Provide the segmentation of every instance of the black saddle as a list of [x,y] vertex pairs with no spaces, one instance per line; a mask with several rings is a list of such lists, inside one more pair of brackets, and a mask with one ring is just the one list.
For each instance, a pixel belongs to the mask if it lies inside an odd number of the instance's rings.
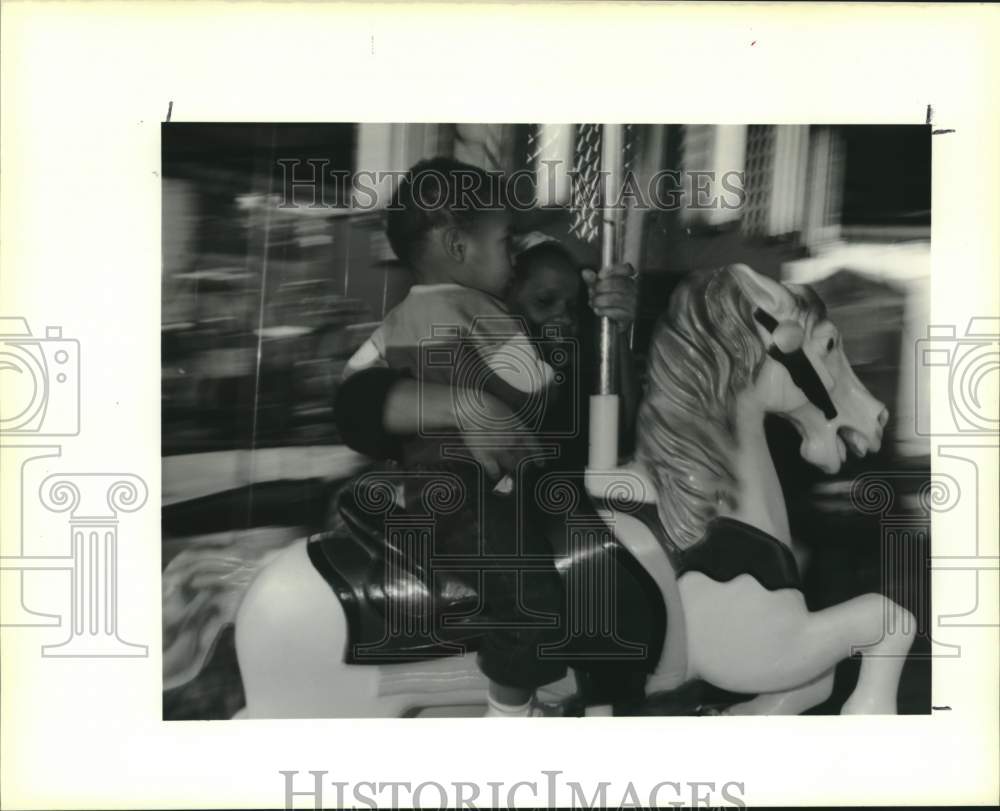
[[[335,591],[347,614],[350,637],[344,660],[353,664],[381,664],[422,660],[477,650],[490,614],[476,572],[491,564],[484,558],[443,554],[434,548],[436,518],[455,508],[454,501],[462,496],[460,481],[451,491],[438,473],[422,482],[397,475],[367,474],[339,491],[331,529],[308,538],[308,554],[317,570]],[[569,665],[619,684],[627,673],[644,677],[660,662],[668,619],[659,587],[600,517],[584,488],[581,474],[549,472],[508,496],[521,499],[523,520],[532,522],[533,531],[544,531],[553,557],[543,562],[531,557],[520,561],[523,568],[554,564],[562,579],[565,594],[564,639],[551,654],[565,658]]]

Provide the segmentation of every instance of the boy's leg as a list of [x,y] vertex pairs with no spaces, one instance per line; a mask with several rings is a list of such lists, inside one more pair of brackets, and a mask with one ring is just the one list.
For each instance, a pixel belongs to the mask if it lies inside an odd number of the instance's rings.
[[532,699],[535,691],[529,689],[509,687],[490,680],[488,694],[488,705],[486,717],[529,717],[532,713]]
[[[530,700],[536,688],[562,678],[566,672],[565,664],[553,658],[540,656],[540,646],[562,641],[561,621],[563,596],[561,579],[553,564],[548,542],[543,533],[521,526],[522,538],[518,538],[516,495],[503,496],[481,492],[478,477],[463,463],[446,468],[464,481],[464,497],[461,509],[435,516],[435,553],[473,558],[482,555],[482,564],[478,572],[471,572],[470,585],[479,591],[486,620],[491,626],[484,633],[478,656],[480,667],[490,681],[490,703],[495,715],[527,715],[530,710]],[[494,568],[497,557],[505,557],[504,568]]]
[[530,699],[536,688],[560,679],[566,672],[566,663],[542,654],[542,646],[560,641],[563,635],[561,623],[563,596],[561,579],[552,562],[551,554],[544,535],[527,526],[516,527],[515,497],[491,497],[487,498],[484,545],[487,554],[513,557],[523,565],[513,569],[487,571],[484,579],[487,607],[491,622],[498,624],[486,634],[479,652],[480,667],[492,683],[491,692],[494,702],[519,708]]

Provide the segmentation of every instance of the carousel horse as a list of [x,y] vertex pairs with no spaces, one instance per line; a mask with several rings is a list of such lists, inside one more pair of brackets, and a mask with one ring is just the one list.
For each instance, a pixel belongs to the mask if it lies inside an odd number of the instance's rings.
[[[567,531],[552,547],[570,604],[615,620],[598,635],[618,653],[610,658],[593,633],[571,634],[559,652],[579,664],[565,679],[538,692],[541,702],[577,701],[591,665],[607,682],[630,681],[647,695],[673,690],[694,679],[755,697],[727,709],[728,713],[795,714],[828,699],[837,663],[859,652],[863,655],[857,684],[841,712],[894,714],[901,670],[913,639],[904,609],[878,593],[867,594],[815,613],[807,608],[794,558],[784,498],[764,434],[765,414],[786,418],[802,436],[801,457],[830,475],[838,472],[849,454],[877,452],[889,413],[856,379],[822,303],[809,288],[779,284],[739,264],[688,278],[678,288],[651,342],[647,390],[639,411],[636,459],[619,470],[587,472],[586,491],[549,474],[539,480],[534,495]],[[268,559],[242,597],[235,620],[236,651],[247,700],[240,717],[386,717],[485,705],[486,684],[473,658],[483,625],[475,623],[481,595],[446,564],[433,567],[425,535],[406,524],[414,509],[399,492],[363,478],[341,501],[339,528],[291,544]],[[427,511],[455,509],[462,489],[439,479],[416,488]],[[582,700],[597,703],[607,700],[598,692]]]

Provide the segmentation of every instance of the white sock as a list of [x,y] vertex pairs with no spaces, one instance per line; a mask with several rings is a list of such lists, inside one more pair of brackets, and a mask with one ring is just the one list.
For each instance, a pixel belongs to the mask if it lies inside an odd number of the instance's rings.
[[530,700],[521,705],[511,705],[502,703],[496,700],[492,696],[488,696],[488,707],[484,717],[527,717],[531,716],[532,704]]

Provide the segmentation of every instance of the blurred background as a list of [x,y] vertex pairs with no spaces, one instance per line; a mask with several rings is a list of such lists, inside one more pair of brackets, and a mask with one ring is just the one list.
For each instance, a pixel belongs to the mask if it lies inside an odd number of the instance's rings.
[[[330,177],[403,171],[422,158],[445,154],[487,169],[523,174],[533,205],[515,215],[518,229],[545,231],[564,240],[583,263],[597,265],[598,250],[587,242],[587,216],[565,172],[581,170],[596,125],[500,124],[163,124],[162,410],[165,718],[229,717],[242,700],[228,627],[235,591],[219,572],[240,562],[248,566],[294,538],[323,527],[333,489],[368,462],[342,445],[333,420],[332,401],[344,363],[410,287],[409,273],[394,257],[383,234],[384,185],[362,201]],[[644,188],[665,170],[713,172],[708,194],[727,203],[709,206],[681,179],[675,206],[632,207],[625,218],[623,257],[639,268],[641,309],[633,344],[640,363],[654,323],[679,278],[693,271],[741,261],[776,279],[813,284],[826,302],[861,381],[893,412],[883,450],[874,458],[851,462],[833,482],[801,463],[795,433],[778,423],[769,428],[796,535],[803,542],[810,605],[821,608],[867,590],[881,590],[910,604],[925,628],[930,609],[927,584],[900,581],[885,567],[880,516],[862,515],[849,503],[850,484],[861,472],[898,471],[900,503],[911,503],[929,474],[929,446],[915,431],[916,417],[927,405],[915,364],[916,340],[927,334],[930,257],[930,127],[920,126],[627,125],[624,161]],[[929,661],[908,666],[905,712],[929,712]],[[919,539],[908,545],[907,555],[927,555],[929,519],[913,506]],[[199,599],[219,604],[211,619],[191,619],[190,605]],[[851,677],[837,678],[841,702]]]

